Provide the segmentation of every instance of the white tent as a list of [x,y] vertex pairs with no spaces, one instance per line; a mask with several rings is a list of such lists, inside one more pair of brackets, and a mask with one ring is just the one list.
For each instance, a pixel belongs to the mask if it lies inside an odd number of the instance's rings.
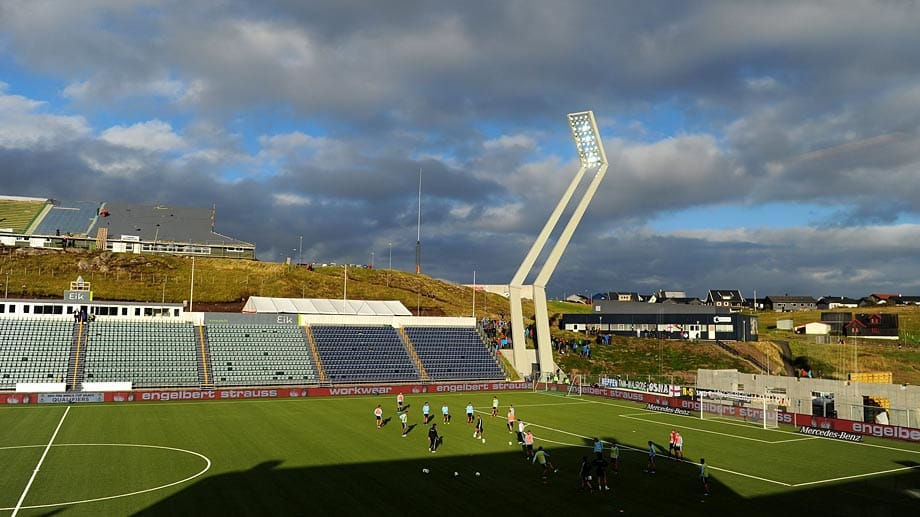
[[376,301],[329,299],[309,299],[265,297],[251,296],[243,308],[242,313],[289,314],[303,314],[381,316],[412,316],[411,312],[399,301]]

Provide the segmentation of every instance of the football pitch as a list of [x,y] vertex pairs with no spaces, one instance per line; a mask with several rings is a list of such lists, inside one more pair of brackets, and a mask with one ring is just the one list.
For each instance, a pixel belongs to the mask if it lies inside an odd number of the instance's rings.
[[[0,406],[0,515],[576,515],[775,515],[784,511],[813,515],[916,515],[920,500],[920,445],[870,438],[854,443],[801,435],[791,426],[769,431],[744,422],[711,420],[649,411],[637,403],[592,397],[569,397],[550,392],[499,392],[499,417],[488,416],[493,393],[407,394],[409,434],[402,438],[395,396],[196,402]],[[609,474],[610,492],[580,492],[578,470],[583,456],[592,457],[591,443],[593,437],[621,444],[619,474]],[[515,435],[507,431],[505,416],[510,403],[535,436],[535,445],[545,447],[559,471],[543,481],[540,468],[526,461]],[[437,453],[430,453],[421,408],[427,400],[444,441]],[[672,427],[683,434],[686,463],[667,459],[668,435]],[[474,439],[464,411],[469,401],[483,417],[486,442]],[[648,440],[659,446],[656,474],[645,473]],[[711,495],[704,497],[697,462],[704,456],[709,467]],[[381,403],[386,424],[377,431],[373,411]],[[440,409],[445,402],[450,408],[452,423],[444,425]]]

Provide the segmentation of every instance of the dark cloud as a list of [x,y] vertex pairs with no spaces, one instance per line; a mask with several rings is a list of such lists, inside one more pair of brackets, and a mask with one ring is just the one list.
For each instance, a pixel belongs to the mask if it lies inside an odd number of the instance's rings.
[[[418,170],[423,170],[422,220],[423,270],[433,276],[459,281],[507,282],[577,169],[563,114],[592,107],[600,119],[612,166],[551,281],[550,292],[677,289],[702,297],[708,288],[758,289],[758,293],[845,294],[910,290],[917,262],[903,242],[916,242],[920,228],[900,223],[918,219],[920,104],[920,8],[909,2],[710,2],[706,3],[574,1],[370,2],[348,0],[326,3],[287,1],[48,2],[35,0],[0,4],[1,56],[12,72],[0,86],[0,170],[3,194],[217,207],[217,231],[256,244],[263,260],[289,257],[303,235],[305,260],[365,263],[393,251],[394,267],[412,270],[418,218]],[[691,208],[797,203],[827,208],[820,220],[764,222],[764,228],[654,232],[647,223]],[[58,84],[59,98],[28,91],[33,78]]]

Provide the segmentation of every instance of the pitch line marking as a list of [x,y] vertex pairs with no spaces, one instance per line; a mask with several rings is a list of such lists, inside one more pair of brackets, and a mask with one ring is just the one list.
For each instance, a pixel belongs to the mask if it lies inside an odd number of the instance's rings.
[[908,467],[902,467],[886,470],[840,477],[814,481],[798,483],[790,486],[798,487],[830,483],[873,476],[887,474],[920,468],[920,466],[912,466]]
[[[782,486],[790,487],[794,486],[788,483],[734,471],[709,465],[709,470],[717,471],[757,480]],[[582,438],[589,441],[590,437],[534,423],[530,423],[529,425],[568,435]],[[644,452],[644,449],[639,449],[621,444],[617,444],[621,446],[621,450],[627,450],[640,452]],[[692,461],[684,461],[687,463],[699,466],[700,465]],[[541,437],[541,440],[549,442],[551,441]],[[608,444],[611,442],[603,442]]]
[[[53,447],[89,447],[93,446],[102,447],[133,447],[168,450],[180,452],[199,457],[205,461],[205,465],[202,470],[186,478],[170,483],[159,486],[127,493],[88,499],[27,506],[21,506],[22,509],[32,509],[88,503],[132,496],[159,490],[181,484],[201,476],[211,468],[212,462],[208,457],[200,453],[190,450],[165,446],[138,444],[96,443],[74,443],[72,444],[58,444]],[[21,446],[14,446],[0,447],[1,450],[42,447],[39,445],[25,445]],[[14,508],[0,508],[0,511],[10,510]]]
[[16,517],[39,471],[61,427],[69,412],[70,407],[68,406],[61,418],[42,454],[36,466],[33,471],[31,476],[20,497],[12,513],[12,517]]
[[[833,479],[813,481],[795,484],[770,479],[721,468],[710,465],[709,469],[714,470],[788,487],[792,487],[828,483],[841,480],[865,477],[918,468],[920,467],[904,467],[892,470],[861,474]],[[737,435],[685,426],[680,427],[713,434],[771,444],[818,439],[818,437],[807,437],[778,441],[767,441],[754,438],[741,437]],[[646,411],[642,413],[630,414],[620,414],[621,417],[655,424],[670,425],[665,423],[639,417],[634,415],[646,416],[650,413],[659,414],[654,412]],[[917,454],[918,451],[860,442],[855,444]],[[531,425],[562,433],[589,439],[585,436],[531,423]],[[626,409],[634,409],[634,407],[600,401],[589,401],[590,402]],[[720,422],[729,425],[741,425],[730,422]],[[798,434],[788,431],[777,431],[789,434]],[[689,463],[698,464],[689,460]],[[853,442],[840,442],[849,444]],[[622,448],[631,449],[627,446]]]
[[673,427],[679,427],[692,430],[716,435],[768,444],[784,443],[784,441],[777,441],[765,440],[757,438],[746,437],[733,434],[710,430],[684,425],[676,425],[671,422],[662,422],[652,419],[643,418],[637,415],[647,416],[645,412],[638,414],[622,414],[618,416],[632,420],[635,420],[657,425],[661,425]]

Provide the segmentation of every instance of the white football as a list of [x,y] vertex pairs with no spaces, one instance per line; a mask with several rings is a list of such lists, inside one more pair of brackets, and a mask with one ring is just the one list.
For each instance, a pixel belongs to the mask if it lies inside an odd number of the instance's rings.
[[423,468],[422,471],[423,473],[428,474],[430,472],[428,468]]
[[587,480],[590,481],[592,480],[592,476],[588,475],[590,476],[587,476]]
[[472,434],[473,438],[475,438],[477,437],[477,434],[474,430],[473,436]]
[[509,446],[513,444],[512,443],[510,440],[508,443]]
[[455,471],[454,474],[455,477],[460,475],[459,474],[459,473]]
[[484,444],[486,443],[486,439],[484,438],[482,438],[482,443]]
[[475,472],[475,476],[479,477],[480,476],[480,472],[476,471],[478,472]]

